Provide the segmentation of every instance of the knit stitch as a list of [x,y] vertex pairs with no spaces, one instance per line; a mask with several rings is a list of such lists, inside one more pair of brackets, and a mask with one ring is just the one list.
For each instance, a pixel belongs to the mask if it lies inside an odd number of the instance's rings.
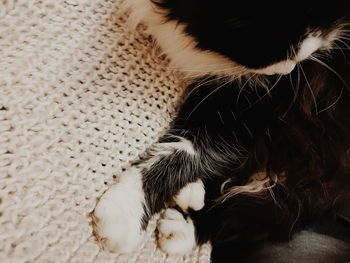
[[92,232],[91,215],[98,199],[111,184],[116,183],[124,168],[164,133],[175,112],[183,89],[178,75],[168,69],[166,59],[159,57],[143,27],[139,26],[137,32],[128,30],[125,25],[126,15],[120,15],[120,0],[9,0],[1,2],[0,13],[0,236],[0,262],[14,263],[31,262],[139,262],[144,263],[197,262],[204,263],[209,262],[210,246],[206,244],[184,257],[167,256],[157,248],[154,232],[159,214],[151,221],[147,231],[147,239],[137,252],[128,256],[109,253],[101,249]]

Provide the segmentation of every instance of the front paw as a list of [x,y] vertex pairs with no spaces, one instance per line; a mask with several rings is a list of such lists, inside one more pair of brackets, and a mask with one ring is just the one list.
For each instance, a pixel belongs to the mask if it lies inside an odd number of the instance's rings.
[[196,181],[188,184],[182,188],[179,192],[174,198],[175,203],[185,212],[187,212],[189,208],[195,211],[201,210],[204,206],[205,192],[203,181],[199,179]]
[[101,242],[103,247],[111,252],[124,253],[130,253],[134,251],[139,247],[144,235],[144,231],[142,231],[142,219],[144,215],[144,195],[142,187],[142,178],[141,173],[137,168],[133,167],[121,176],[120,182],[119,182],[106,191],[99,201],[94,211],[93,217],[96,235]]
[[158,242],[161,249],[168,254],[173,255],[184,255],[189,253],[194,248],[196,244],[195,233],[195,229],[192,220],[189,218],[186,220],[181,213],[174,209],[167,209],[164,214],[162,219],[159,221],[158,230],[159,234],[158,238]]

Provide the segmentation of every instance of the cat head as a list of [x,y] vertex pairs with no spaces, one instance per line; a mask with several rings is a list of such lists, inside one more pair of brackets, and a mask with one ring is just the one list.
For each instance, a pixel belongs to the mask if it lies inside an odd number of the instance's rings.
[[148,24],[149,31],[154,37],[163,50],[169,57],[175,67],[186,72],[190,75],[197,76],[209,74],[220,74],[236,76],[240,76],[253,73],[267,75],[290,73],[299,62],[309,58],[316,52],[329,51],[333,46],[335,41],[342,38],[347,32],[344,28],[349,21],[350,7],[350,1],[346,0],[321,1],[313,0],[300,1],[272,0],[264,1],[202,0],[128,0],[132,10],[131,16]]

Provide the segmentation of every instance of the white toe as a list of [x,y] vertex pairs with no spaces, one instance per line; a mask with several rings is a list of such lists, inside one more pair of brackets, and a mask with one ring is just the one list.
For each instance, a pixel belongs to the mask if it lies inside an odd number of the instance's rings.
[[176,203],[183,211],[187,211],[190,208],[196,211],[197,211],[203,208],[204,204],[205,192],[204,186],[202,180],[199,179],[195,182],[189,183],[184,187],[180,190],[180,192],[176,195],[174,199]]
[[195,237],[195,231],[193,223],[190,219],[186,220],[182,215],[182,214],[174,209],[168,209],[164,214],[162,219],[159,222],[158,230],[159,234],[158,242],[161,249],[168,254],[173,255],[184,255],[189,253],[194,248],[196,244]]

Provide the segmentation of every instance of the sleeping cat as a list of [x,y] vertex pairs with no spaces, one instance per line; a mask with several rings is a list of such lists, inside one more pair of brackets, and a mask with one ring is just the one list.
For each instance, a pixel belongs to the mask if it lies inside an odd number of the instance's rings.
[[145,23],[161,49],[169,56],[172,67],[181,71],[191,80],[182,105],[168,132],[154,145],[122,176],[120,181],[106,192],[95,209],[97,232],[109,250],[121,253],[130,253],[138,247],[150,217],[166,208],[158,228],[160,249],[170,254],[187,254],[195,245],[210,241],[213,247],[213,262],[223,262],[234,248],[254,245],[264,240],[289,240],[294,232],[324,215],[336,213],[349,201],[350,185],[350,58],[349,43],[350,1],[300,1],[270,0],[266,1],[196,0],[126,0],[125,4],[130,10],[130,19],[136,25],[141,22]]

